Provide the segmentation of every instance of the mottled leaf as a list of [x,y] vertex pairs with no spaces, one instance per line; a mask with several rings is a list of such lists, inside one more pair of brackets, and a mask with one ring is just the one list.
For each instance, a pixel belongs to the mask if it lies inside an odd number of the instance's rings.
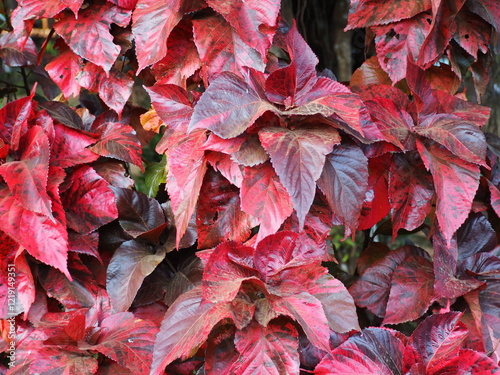
[[45,69],[51,78],[59,87],[66,98],[73,96],[77,97],[80,91],[80,85],[78,84],[77,77],[81,71],[83,63],[81,58],[69,49],[65,50],[67,51],[62,52],[46,65]]

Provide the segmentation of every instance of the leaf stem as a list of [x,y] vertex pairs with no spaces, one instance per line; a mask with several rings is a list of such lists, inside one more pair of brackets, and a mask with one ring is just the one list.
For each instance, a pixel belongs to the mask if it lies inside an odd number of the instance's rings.
[[26,72],[25,67],[20,67],[21,73],[23,80],[24,88],[27,96],[31,95],[30,94],[29,85],[27,78],[27,76]]

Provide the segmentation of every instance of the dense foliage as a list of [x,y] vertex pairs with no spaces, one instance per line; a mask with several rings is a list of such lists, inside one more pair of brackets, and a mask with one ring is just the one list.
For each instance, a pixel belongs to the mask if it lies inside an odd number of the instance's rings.
[[[367,45],[376,51],[355,72],[347,85],[337,81],[331,71],[317,72],[318,59],[291,22],[280,18],[280,0],[117,0],[84,2],[80,0],[21,0],[12,12],[6,9],[0,45],[2,77],[21,73],[26,96],[15,99],[17,82],[5,85],[0,113],[0,298],[2,374],[300,374],[492,374],[500,371],[500,252],[498,232],[500,209],[500,138],[481,132],[491,110],[478,104],[486,87],[492,55],[499,50],[500,3],[484,0],[352,0],[346,29],[366,28]],[[40,19],[49,19],[52,30],[43,43],[37,43],[29,36]],[[15,361],[6,354],[14,343]],[[348,242],[358,250],[344,251]]]

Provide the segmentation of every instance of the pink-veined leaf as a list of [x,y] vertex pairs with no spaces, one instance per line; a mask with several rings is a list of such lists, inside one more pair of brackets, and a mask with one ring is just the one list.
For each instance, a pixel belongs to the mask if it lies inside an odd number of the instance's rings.
[[382,375],[398,375],[402,374],[402,357],[404,349],[404,344],[397,335],[395,331],[382,328],[367,328],[360,333],[351,337],[324,357],[315,369],[314,375],[352,375],[359,374]]
[[209,152],[205,156],[208,162],[212,167],[216,171],[221,173],[230,183],[239,188],[241,188],[243,180],[243,168],[233,160],[229,154],[213,152]]
[[391,207],[392,221],[393,226],[392,231],[393,238],[396,238],[399,229],[403,228],[409,231],[413,230],[419,227],[424,221],[431,208],[432,198],[434,195],[434,189],[432,177],[425,169],[423,163],[415,152],[404,154],[394,154],[389,173],[389,199]]
[[260,240],[268,235],[273,234],[278,230],[287,217],[289,217],[293,211],[293,206],[290,196],[280,181],[270,163],[265,164],[257,167],[245,167],[244,172],[244,179],[240,190],[241,202],[241,208],[246,212],[259,220],[260,226],[258,236],[258,240]]
[[47,193],[47,188],[49,168],[50,146],[48,137],[40,126],[33,126],[21,140],[20,146],[22,150],[22,153],[19,161],[11,161],[0,165],[0,174],[4,179],[15,198],[22,204],[24,208],[43,215],[53,219],[52,212],[52,203]]
[[50,77],[59,87],[66,98],[79,96],[80,88],[77,78],[82,69],[83,63],[82,59],[71,50],[68,49],[62,52],[46,65],[45,68]]
[[414,130],[419,134],[432,139],[446,147],[451,152],[460,158],[466,161],[484,166],[486,166],[485,162],[486,152],[486,143],[484,134],[477,125],[469,122],[456,115],[444,114],[439,114],[422,119],[423,121]]
[[112,5],[108,3],[104,3],[106,4],[89,7],[79,12],[78,18],[71,14],[64,14],[53,26],[56,31],[76,54],[103,68],[105,72],[109,72],[120,52],[120,47],[113,43],[113,37],[110,32],[111,24],[116,24],[122,27],[126,27],[130,20],[131,12]]
[[166,314],[156,338],[153,355],[153,359],[150,374],[155,375],[161,374],[166,365],[178,358],[184,359],[192,355],[196,350],[207,338],[213,327],[220,321],[232,316],[230,303],[220,303],[216,304],[208,303],[202,303],[201,288],[197,287],[181,295],[169,309]]
[[484,353],[469,349],[464,349],[459,352],[457,356],[448,361],[445,366],[440,369],[437,375],[489,375],[498,374],[500,368],[494,360]]
[[198,248],[210,248],[216,246],[221,242],[231,240],[242,242],[246,241],[250,237],[252,225],[252,221],[248,214],[240,209],[240,200],[239,189],[230,183],[228,180],[217,173],[209,170],[205,176],[201,190],[205,193],[199,198],[197,209]]
[[354,232],[367,190],[368,170],[368,161],[360,148],[353,145],[341,145],[334,148],[332,152],[327,156],[325,165],[321,175],[317,182],[318,186],[325,195],[332,210],[343,222],[346,227],[346,231]]
[[142,169],[142,157],[141,159],[142,149],[134,129],[130,126],[115,122],[109,122],[100,126],[95,130],[100,136],[99,141],[95,144],[89,147],[90,150],[99,155],[116,159],[131,163],[138,166]]
[[95,350],[103,354],[112,359],[122,366],[134,371],[145,373],[150,370],[154,343],[154,339],[158,330],[155,324],[150,321],[137,318],[130,312],[122,312],[110,316],[104,319],[100,324],[101,333],[97,342],[94,346],[85,344],[80,346],[81,349],[88,349]]
[[242,135],[238,137],[229,139],[224,139],[219,137],[213,133],[210,133],[209,137],[203,146],[204,150],[216,151],[222,153],[230,155],[236,152],[238,152],[246,140],[246,136]]
[[285,128],[266,128],[258,133],[263,146],[270,156],[273,166],[283,185],[289,193],[293,203],[299,219],[299,228],[303,227],[305,217],[312,204],[316,190],[316,181],[320,178],[325,161],[326,155],[332,152],[334,146],[340,143],[340,137],[337,131],[330,126],[310,128],[300,128],[293,130]]
[[74,171],[69,180],[70,184],[69,188],[64,193],[63,202],[66,209],[66,215],[69,227],[82,234],[89,233],[105,224],[109,223],[118,217],[118,212],[115,200],[115,196],[108,183],[101,177],[89,166],[82,166]]
[[129,240],[120,245],[113,255],[107,268],[106,283],[106,287],[114,310],[118,312],[127,311],[134,299],[145,277],[152,273],[160,262],[164,259],[166,253],[165,249],[154,250],[152,246],[133,240]]
[[422,365],[426,374],[435,374],[446,365],[446,363],[458,354],[462,342],[468,334],[467,330],[464,324],[459,321],[461,313],[454,312],[433,315],[425,319],[415,330],[410,337],[405,349],[403,357],[403,370],[408,372],[413,366]]
[[127,101],[132,93],[134,82],[133,78],[129,75],[114,69],[105,72],[101,67],[93,63],[87,62],[80,74],[75,78],[79,85],[89,90],[89,91],[98,92],[99,96],[104,102],[109,107],[120,115]]
[[274,375],[285,374],[294,374],[299,372],[298,334],[295,328],[291,323],[281,324],[270,324],[264,327],[254,321],[242,330],[238,330],[235,335],[235,345],[240,355],[238,359],[231,367],[230,372],[234,374],[250,374],[254,373]]
[[263,58],[258,52],[242,40],[242,36],[222,17],[218,15],[215,15],[201,20],[193,20],[194,40],[196,46],[202,63],[202,72],[206,82],[211,82],[223,72],[228,71],[240,76],[242,68],[246,66],[259,71],[264,71],[265,65]]
[[233,138],[241,134],[259,118],[265,112],[274,108],[263,95],[263,93],[255,91],[252,87],[241,78],[230,72],[226,72],[221,74],[214,80],[203,94],[195,107],[189,126],[190,131],[197,128],[207,128],[220,137],[225,139],[229,138]]
[[[388,323],[399,323],[417,319],[426,312],[434,296],[433,289],[434,279],[432,265],[428,255],[422,249],[408,245],[390,252],[383,258],[374,262],[349,289],[357,305],[361,307],[366,307],[377,316],[387,319]],[[412,309],[401,309],[402,302],[407,306],[412,306]]]
[[216,0],[207,0],[208,5],[225,18],[231,25],[246,44],[258,51],[264,59],[271,44],[273,38],[278,15],[280,8],[280,0],[267,0],[263,1],[259,0],[236,0],[238,1],[224,0],[220,1]]
[[469,214],[475,194],[479,184],[479,166],[469,163],[458,158],[450,152],[436,144],[426,146],[419,140],[417,140],[417,148],[427,170],[431,171],[438,200],[436,213],[441,230],[447,243],[449,244],[452,236],[465,220]]
[[77,14],[84,0],[47,0],[43,1],[37,0],[19,0],[18,6],[12,14],[12,25],[17,31],[22,21],[28,21],[32,19],[52,18],[68,7],[72,10],[75,15]]
[[401,20],[411,18],[416,15],[431,9],[431,0],[416,1],[406,0],[398,0],[382,3],[377,0],[353,0],[351,2],[346,30],[371,26],[384,25],[397,22]]

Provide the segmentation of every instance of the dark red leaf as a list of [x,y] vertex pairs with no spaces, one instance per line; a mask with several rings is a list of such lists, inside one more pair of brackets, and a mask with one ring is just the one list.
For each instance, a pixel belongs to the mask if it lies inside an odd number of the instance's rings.
[[98,364],[97,359],[90,355],[90,353],[87,354],[76,348],[67,346],[62,348],[57,346],[44,346],[37,354],[36,360],[32,361],[29,368],[30,373],[48,373],[57,371],[61,373],[70,373],[85,375],[91,375],[96,373],[98,369]]
[[91,307],[94,303],[99,289],[94,279],[93,275],[86,266],[82,263],[77,254],[70,253],[68,259],[68,268],[70,269],[73,280],[69,281],[67,277],[57,270],[52,268],[43,268],[39,271],[41,284],[49,295],[56,299],[68,309],[75,309],[87,307]]
[[105,4],[92,6],[83,10],[78,14],[78,18],[71,14],[67,13],[61,17],[53,26],[57,33],[63,38],[66,43],[77,55],[82,57],[103,68],[105,72],[109,72],[120,52],[120,47],[113,43],[113,37],[110,32],[111,24],[116,24],[123,27],[127,26],[130,20],[131,12],[112,5],[106,2]]
[[228,180],[217,173],[209,170],[206,175],[201,189],[205,192],[199,199],[197,209],[198,248],[210,248],[216,246],[223,241],[232,240],[242,242],[246,241],[250,237],[252,225],[251,219],[247,213],[241,210],[240,203],[239,189],[232,185]]
[[104,319],[100,324],[101,333],[96,344],[97,345],[81,345],[80,348],[85,349],[95,350],[103,354],[112,359],[122,366],[127,368],[134,372],[138,371],[142,373],[149,371],[151,364],[154,341],[158,328],[151,321],[139,319],[129,312],[124,312],[115,314]]
[[129,189],[113,188],[115,194],[118,211],[119,222],[123,229],[130,235],[135,238],[158,227],[162,226],[165,222],[165,217],[162,209],[157,200],[148,197],[140,192]]
[[238,330],[235,335],[235,345],[240,355],[239,359],[231,366],[230,373],[237,374],[257,373],[262,374],[294,374],[299,372],[299,361],[297,332],[295,328],[291,323],[284,324],[270,324],[264,327],[254,321],[242,330]]
[[321,176],[317,182],[318,186],[325,195],[332,210],[342,221],[346,228],[346,232],[354,233],[362,205],[367,191],[368,169],[368,161],[359,147],[352,145],[341,145],[334,148],[333,152],[328,155]]
[[83,62],[81,58],[69,49],[65,50],[67,51],[62,52],[44,67],[50,77],[59,87],[66,98],[73,96],[77,97],[80,91],[80,86],[78,83],[78,76],[82,70]]
[[420,126],[415,127],[415,131],[419,134],[430,138],[446,147],[450,151],[461,159],[473,163],[485,166],[486,148],[485,136],[478,126],[456,115],[444,114],[439,114],[422,119]]
[[326,356],[321,361],[315,369],[314,374],[321,375],[367,374],[378,375],[397,375],[402,374],[402,357],[404,349],[404,344],[398,337],[396,331],[380,328],[366,328],[361,333],[352,336]]
[[77,81],[79,85],[89,90],[89,91],[98,92],[99,96],[105,104],[119,114],[120,116],[127,101],[132,94],[134,82],[132,77],[115,69],[106,72],[99,66],[88,62],[78,76]]
[[432,174],[438,200],[436,213],[439,225],[448,245],[452,236],[455,232],[462,224],[468,216],[475,194],[479,184],[479,167],[458,158],[445,149],[436,144],[432,144],[426,147],[421,141],[417,140],[417,148],[426,168]]
[[269,156],[265,150],[262,146],[260,141],[258,135],[254,134],[247,134],[246,138],[244,142],[241,146],[239,150],[231,155],[232,160],[245,167],[253,167],[264,163],[269,160]]
[[370,26],[383,25],[410,18],[422,12],[430,10],[432,2],[431,0],[425,0],[416,2],[407,0],[398,0],[390,2],[381,3],[376,0],[353,0],[351,2],[346,30],[350,30],[356,28],[361,28]]
[[334,146],[340,143],[340,137],[337,131],[331,127],[302,128],[291,130],[284,128],[267,128],[259,132],[259,137],[263,146],[270,155],[273,166],[283,185],[289,192],[299,219],[299,228],[303,227],[305,217],[312,204],[316,190],[316,181],[320,178],[325,161],[326,155],[332,152]]
[[70,186],[64,194],[63,201],[66,211],[68,226],[81,234],[86,234],[112,221],[118,217],[118,211],[116,207],[115,196],[107,182],[95,172],[95,170],[88,166],[82,166],[74,171],[70,178]]
[[[48,101],[38,105],[47,111],[51,118],[67,126],[76,130],[83,131],[89,130],[85,126],[81,117],[77,114],[75,110],[68,106],[68,105],[61,102],[52,101]],[[93,136],[93,134],[86,133],[86,135]]]
[[269,0],[261,1],[257,0],[241,1],[236,2],[227,0],[220,1],[208,0],[207,3],[211,7],[228,21],[243,41],[251,47],[258,51],[261,56],[265,57],[272,41],[280,7],[280,0]]
[[34,126],[28,130],[27,134],[21,139],[21,145],[22,153],[19,161],[12,161],[0,165],[0,174],[6,182],[15,198],[22,204],[25,209],[44,215],[52,219],[52,203],[47,193],[47,187],[49,167],[50,147],[48,137],[40,126]]
[[18,67],[36,64],[37,52],[37,48],[32,39],[27,36],[29,30],[23,30],[19,33],[12,31],[0,36],[0,57],[5,64],[12,67]]
[[485,54],[487,53],[490,40],[490,33],[485,33],[484,30],[487,30],[489,26],[485,20],[466,10],[462,9],[455,17],[455,22],[457,29],[453,37],[454,40],[466,51],[477,60],[478,56],[478,52]]
[[448,313],[433,315],[424,320],[413,332],[405,349],[403,357],[403,370],[408,371],[414,366],[422,365],[426,374],[432,375],[438,373],[442,368],[446,366],[447,361],[458,355],[462,341],[464,340],[468,333],[464,324],[459,321],[461,313],[453,312]]
[[[366,307],[376,315],[385,318],[383,322],[392,323],[400,323],[417,319],[425,313],[431,302],[434,295],[433,290],[434,279],[432,265],[426,252],[419,248],[407,245],[390,252],[384,258],[374,262],[349,289],[357,305],[361,307]],[[412,307],[412,309],[401,309],[401,303]]]
[[[241,134],[259,118],[265,112],[274,108],[260,92],[257,92],[241,78],[230,72],[226,72],[221,74],[214,80],[203,94],[195,107],[194,112],[189,125],[190,130],[198,128],[207,128],[220,137],[225,139],[229,138],[233,138]],[[215,107],[213,103],[219,103]]]
[[424,170],[424,165],[416,153],[412,152],[405,155],[401,154],[394,154],[389,173],[389,199],[391,206],[393,238],[396,238],[399,229],[403,228],[409,231],[413,230],[419,227],[424,221],[431,208],[432,199],[434,195],[434,187],[431,175]]
[[469,9],[473,12],[477,14],[489,23],[495,28],[497,32],[500,31],[500,9],[499,4],[485,0],[474,0],[469,4]]
[[241,203],[241,209],[259,220],[260,226],[258,236],[258,240],[260,240],[268,235],[273,234],[277,231],[285,220],[293,211],[292,201],[288,193],[280,181],[270,163],[257,167],[245,167],[243,183],[240,191]]
[[224,71],[231,72],[237,75],[242,75],[242,68],[246,66],[262,72],[266,66],[263,60],[265,53],[262,55],[256,50],[242,40],[247,34],[243,35],[239,34],[234,27],[221,16],[216,15],[200,20],[193,20],[194,40],[200,57],[202,62],[202,73],[206,81],[211,82]]
[[203,266],[200,259],[194,256],[184,262],[177,268],[177,272],[167,281],[166,286],[164,301],[166,305],[171,306],[178,297],[184,293],[192,289],[196,286],[201,284],[203,272]]
[[102,264],[102,260],[98,250],[99,238],[98,232],[93,232],[86,235],[82,235],[70,230],[68,231],[69,251],[81,254],[84,254],[92,256],[98,259]]
[[106,287],[114,310],[118,312],[127,311],[134,299],[145,277],[152,273],[157,266],[164,258],[166,253],[165,249],[159,249],[155,251],[152,246],[146,245],[135,240],[131,240],[123,243],[115,252],[107,268]]
[[213,327],[220,321],[232,316],[230,303],[220,303],[216,304],[208,303],[202,303],[201,288],[197,287],[181,295],[172,306],[168,310],[163,321],[154,346],[153,361],[150,373],[153,375],[158,375],[162,373],[165,366],[178,358],[187,358],[206,340]]
[[131,189],[134,185],[134,180],[128,176],[128,173],[123,163],[118,163],[115,161],[104,161],[102,162],[94,163],[93,168],[96,172],[112,186],[127,189]]

